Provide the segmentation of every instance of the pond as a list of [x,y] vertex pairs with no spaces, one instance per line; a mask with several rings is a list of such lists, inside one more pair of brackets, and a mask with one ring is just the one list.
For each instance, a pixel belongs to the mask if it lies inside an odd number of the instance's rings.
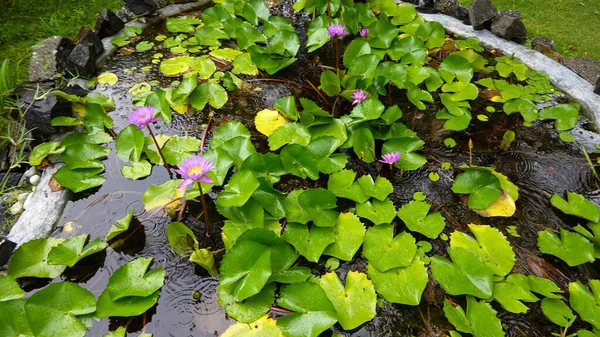
[[[167,230],[178,217],[180,193],[167,188],[153,194],[147,191],[171,180],[148,136],[141,155],[152,163],[151,173],[136,180],[124,178],[122,167],[131,164],[131,150],[123,156],[119,138],[104,145],[110,150],[103,162],[103,182],[76,194],[67,206],[52,237],[65,239],[83,234],[104,240],[110,228],[133,211],[128,228],[108,240],[108,248],[83,259],[54,278],[19,277],[19,284],[29,298],[51,282],[74,281],[99,299],[118,268],[141,257],[152,257],[151,271],[162,267],[166,273],[156,304],[142,314],[103,318],[91,312],[77,318],[87,326],[86,336],[103,336],[124,326],[131,337],[144,332],[159,336],[251,336],[281,336],[271,320],[227,330],[239,320],[250,323],[268,313],[287,336],[460,336],[455,330],[479,336],[547,336],[581,330],[579,337],[592,336],[600,327],[596,309],[582,309],[579,284],[592,286],[600,277],[598,211],[600,183],[588,156],[600,139],[577,114],[572,122],[572,105],[540,74],[497,52],[483,50],[475,40],[452,40],[438,25],[422,22],[412,5],[383,3],[331,5],[305,2],[294,15],[294,33],[277,16],[288,18],[289,3],[266,5],[260,1],[215,4],[209,12],[190,12],[139,32],[130,32],[119,53],[109,58],[98,79],[117,76],[117,82],[98,83],[94,92],[112,97],[115,106],[109,113],[114,135],[132,131],[127,118],[136,106],[153,105],[158,113],[172,115],[171,123],[153,123],[154,134],[195,138],[192,144],[216,158],[219,146],[229,152],[229,166],[215,168],[215,187],[205,191],[212,232],[207,236],[200,198],[191,198],[178,220],[194,232],[182,236],[190,252],[181,256],[174,252]],[[251,278],[263,271],[256,260],[235,281],[226,275],[254,256],[254,249],[242,250],[244,242],[272,252],[268,271],[281,279],[267,283]],[[189,254],[201,248],[212,252],[227,286],[218,287],[221,279],[189,260]],[[267,136],[256,120],[258,112],[275,107],[275,118],[267,118],[266,129],[288,116],[287,132]],[[327,35],[328,20],[343,23],[352,34],[338,40]],[[289,146],[311,147],[320,134],[327,154],[291,152]],[[204,84],[228,87],[227,100],[220,105],[214,90],[193,95]],[[177,159],[195,152],[183,141],[169,150]],[[400,159],[393,167],[378,161],[384,153],[400,152]],[[295,257],[275,275],[276,254]],[[353,105],[351,97],[359,87],[368,92],[368,99]],[[253,35],[256,24],[269,39],[269,49],[253,48],[267,37]],[[259,76],[231,72],[256,64],[260,70]],[[171,66],[182,71],[170,71],[164,62],[184,55],[194,56]],[[271,157],[251,154],[277,153],[278,169],[265,164]],[[239,59],[236,49],[250,50],[251,60]],[[347,70],[336,76],[336,53]],[[237,38],[227,28],[234,12]],[[171,102],[154,93],[166,87]],[[310,244],[311,240],[326,240],[321,250]],[[575,227],[590,222],[587,236]],[[567,198],[566,190],[584,196],[577,205],[576,196]],[[294,56],[297,60],[268,76]],[[260,226],[250,203],[260,210]],[[206,62],[216,67],[207,76]],[[304,202],[301,196],[308,192],[314,197]],[[362,38],[359,28],[370,27]],[[305,277],[298,281],[289,271]],[[523,283],[522,275],[535,279]],[[359,178],[371,175],[372,183]],[[236,138],[243,145],[227,143]],[[171,142],[163,140],[163,152]],[[542,241],[544,235],[555,247]]]

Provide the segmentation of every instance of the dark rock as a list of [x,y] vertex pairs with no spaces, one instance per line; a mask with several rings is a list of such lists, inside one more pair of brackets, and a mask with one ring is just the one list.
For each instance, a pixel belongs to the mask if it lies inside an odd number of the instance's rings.
[[[564,64],[569,68],[586,80],[592,84],[597,84],[600,77],[600,60],[596,60],[592,59],[575,57],[565,57],[564,60]],[[595,90],[598,90],[597,86]]]
[[598,80],[596,82],[594,92],[595,93],[599,95],[600,95],[600,77],[598,77]]
[[18,185],[20,179],[23,174],[21,171],[21,173],[15,172],[0,172],[0,183],[4,181],[4,179],[6,179],[6,183],[4,187],[6,189],[10,188],[15,187]]
[[471,24],[475,30],[480,30],[488,28],[492,20],[498,15],[496,7],[488,0],[474,0],[469,9],[469,17]]
[[88,77],[95,73],[96,67],[96,53],[93,46],[88,44],[79,44],[74,48],[69,57],[69,72],[74,75],[79,75],[84,77]]
[[58,116],[72,116],[72,104],[68,101],[52,94],[45,95],[44,99],[38,100],[34,99],[35,92],[30,90],[23,90],[20,96],[20,105],[22,110],[26,112],[24,116],[27,129],[32,130],[31,133],[34,139],[39,140],[47,139],[51,135],[56,133],[57,129],[51,126],[51,119]]
[[93,46],[96,56],[104,51],[104,47],[101,40],[96,33],[91,30],[86,26],[82,26],[80,30],[78,35],[74,41],[76,45],[84,44]]
[[554,52],[558,52],[558,50],[556,49],[554,41],[550,39],[543,36],[538,36],[534,38],[533,38],[531,42],[531,48],[539,52],[545,53],[543,52],[546,50],[550,50]]
[[156,2],[152,0],[124,0],[124,6],[130,11],[136,15],[140,15],[144,14],[151,13],[158,9],[158,6]]
[[449,15],[458,19],[464,21],[469,19],[469,10],[461,5],[457,0],[435,0],[434,8],[443,13]]
[[10,259],[14,250],[16,247],[16,243],[13,242],[7,239],[1,239],[0,242],[0,267],[2,267],[6,265],[6,264]]
[[87,90],[78,84],[75,84],[71,83],[67,86],[58,89],[60,90],[66,93],[66,94],[73,95],[80,97],[84,97],[88,94],[88,90]]
[[491,28],[492,33],[496,35],[504,38],[510,40],[520,43],[524,43],[526,40],[527,31],[524,25],[521,20],[519,11],[502,11],[497,17],[493,19],[492,23]]
[[32,57],[28,72],[30,82],[39,82],[48,81],[56,79],[58,74],[64,74],[68,68],[68,58],[74,47],[73,43],[70,39],[58,36],[54,36],[40,42],[33,46]]
[[123,21],[114,13],[108,9],[104,9],[103,11],[98,14],[96,22],[95,31],[99,38],[103,38],[114,35],[124,27]]

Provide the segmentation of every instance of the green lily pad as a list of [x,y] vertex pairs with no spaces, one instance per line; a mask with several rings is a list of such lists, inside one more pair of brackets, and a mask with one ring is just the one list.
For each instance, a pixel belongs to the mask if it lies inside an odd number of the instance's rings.
[[266,286],[257,294],[250,297],[243,301],[224,305],[227,314],[237,321],[244,323],[251,323],[259,319],[269,311],[275,300],[275,295],[276,285],[273,283]]
[[64,153],[65,147],[60,145],[58,142],[45,142],[33,148],[29,156],[28,160],[30,165],[35,166],[42,164],[43,159],[47,157],[48,155]]
[[575,127],[579,119],[579,105],[574,103],[569,104],[560,104],[555,106],[542,109],[539,113],[540,120],[555,120],[555,127],[557,130],[564,131],[572,129]]
[[27,299],[22,298],[12,300],[0,301],[0,312],[3,312],[0,316],[0,336],[19,337],[32,337],[34,336],[25,312],[25,304]]
[[400,159],[396,162],[394,166],[403,170],[415,170],[425,165],[427,161],[425,157],[415,152],[422,149],[425,143],[421,139],[404,137],[404,138],[391,139],[385,142],[382,147],[382,155],[387,153],[396,152],[400,154]]
[[[334,193],[337,197],[349,199],[361,204],[367,201],[369,197],[363,191],[361,185],[357,182],[355,182],[356,172],[349,170],[342,170],[329,176],[328,185],[328,190]],[[381,190],[385,193],[384,189]]]
[[203,248],[204,249],[196,249],[190,256],[189,261],[197,264],[202,267],[214,276],[218,276],[218,271],[216,267],[215,262],[214,254],[208,250]]
[[422,261],[418,258],[414,258],[411,264],[405,267],[399,267],[383,272],[376,269],[370,262],[367,268],[368,274],[373,282],[376,291],[384,297],[389,302],[415,306],[420,304],[421,298],[429,279],[427,269]]
[[144,159],[137,162],[132,162],[131,165],[133,166],[123,166],[121,169],[121,174],[126,178],[132,180],[137,180],[146,177],[150,175],[152,171],[152,165],[148,161]]
[[48,254],[47,259],[47,263],[50,265],[65,265],[72,268],[77,262],[86,257],[106,249],[106,243],[99,238],[95,238],[86,245],[85,243],[89,235],[87,234],[82,234],[71,237],[63,242],[52,248]]
[[405,223],[409,230],[418,232],[426,236],[431,239],[434,239],[438,237],[445,227],[445,219],[439,211],[428,215],[431,205],[424,201],[418,201],[414,200],[402,206],[398,211],[398,217]]
[[579,233],[571,232],[564,229],[560,229],[560,237],[552,231],[547,229],[538,233],[538,247],[542,253],[556,256],[563,260],[570,266],[575,266],[595,261],[594,250],[594,244]]
[[199,244],[194,234],[189,227],[179,222],[171,222],[167,228],[167,238],[171,247],[175,253],[181,256],[186,256],[199,249]]
[[440,65],[438,70],[442,79],[448,83],[452,83],[454,79],[456,79],[461,82],[468,83],[470,82],[473,76],[473,69],[471,63],[463,57],[459,55],[450,55],[444,59],[444,61]]
[[10,277],[11,276],[0,275],[0,302],[23,298],[24,296],[24,291],[20,287],[14,278]]
[[105,291],[113,302],[130,297],[148,297],[161,288],[164,282],[165,274],[163,268],[157,268],[151,271],[147,272],[149,266],[153,258],[138,258],[125,264],[116,270],[110,278]]
[[593,325],[596,329],[600,329],[600,280],[589,279],[589,286],[591,291],[587,289],[585,285],[578,281],[569,284],[570,303],[572,308],[578,313],[581,319]]
[[223,192],[219,193],[217,200],[218,205],[225,207],[231,207],[229,206],[239,207],[244,205],[260,185],[260,183],[251,171],[237,171],[230,179]]
[[126,216],[116,221],[116,224],[111,226],[105,238],[105,241],[109,241],[111,240],[120,234],[121,234],[125,232],[129,229],[129,226],[133,217],[134,209],[132,209]]
[[47,257],[52,248],[58,245],[64,241],[63,239],[49,238],[47,239],[36,239],[25,243],[18,248],[14,253],[8,265],[8,276],[15,278],[25,277],[54,278],[60,275],[66,269],[66,265],[48,265]]
[[307,128],[301,124],[297,123],[288,123],[282,126],[281,126],[274,130],[272,134],[268,138],[270,151],[274,151],[280,148],[285,145],[290,144],[298,144],[304,146],[308,146],[311,139],[311,135]]
[[567,201],[555,193],[552,197],[551,200],[552,205],[562,211],[563,213],[580,217],[593,222],[598,222],[600,219],[600,211],[597,206],[583,196],[579,194],[573,192],[567,191]]
[[541,303],[541,307],[542,311],[547,318],[554,323],[562,327],[568,328],[576,317],[573,313],[569,306],[559,299],[554,299],[544,298]]
[[214,108],[219,109],[223,107],[228,100],[228,96],[226,90],[220,85],[215,83],[209,82],[205,82],[198,86],[192,93],[189,97],[189,101],[192,107],[196,109],[201,110],[208,104]]
[[468,170],[458,175],[455,180],[452,186],[452,192],[460,194],[469,194],[468,207],[474,209],[487,209],[500,195],[500,183],[497,177],[489,172],[478,170]]
[[287,223],[283,236],[286,241],[295,247],[297,251],[309,261],[314,262],[318,262],[326,247],[335,241],[335,235],[334,228],[328,227],[322,227],[314,226],[310,227],[306,225],[295,223]]
[[145,138],[144,134],[141,130],[137,130],[136,125],[130,124],[119,133],[116,140],[116,151],[117,155],[121,160],[125,161],[129,161],[136,162],[140,161],[144,146]]
[[221,263],[221,268],[220,281],[221,287],[229,288],[234,301],[241,301],[259,293],[267,282],[272,273],[271,262],[271,250],[266,246],[260,243],[250,240],[238,241],[227,253]]
[[457,330],[463,332],[473,334],[474,336],[503,337],[505,336],[500,319],[496,316],[496,312],[489,304],[484,301],[477,302],[475,298],[467,295],[467,310],[466,315],[462,308],[458,305],[454,306],[447,300],[445,300],[444,307],[444,312],[450,323],[454,325]]
[[386,198],[382,201],[376,199],[371,201],[367,201],[361,204],[356,204],[356,214],[360,217],[365,218],[371,221],[376,225],[391,223],[396,216],[396,209],[391,200]]
[[415,238],[409,232],[404,232],[394,237],[394,225],[380,225],[369,228],[364,238],[364,245],[362,253],[369,260],[369,264],[381,272],[385,272],[391,269],[401,267],[408,267],[412,262],[417,250]]
[[365,234],[365,228],[364,226],[357,216],[351,213],[340,213],[335,229],[335,242],[330,245],[325,249],[324,254],[336,257],[342,260],[351,261],[363,242],[363,237]]

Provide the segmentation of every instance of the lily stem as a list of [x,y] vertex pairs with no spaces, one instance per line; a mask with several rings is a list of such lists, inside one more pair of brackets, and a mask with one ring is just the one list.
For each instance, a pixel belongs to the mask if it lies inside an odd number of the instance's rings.
[[162,150],[157,141],[152,129],[150,125],[147,125],[148,130],[151,137],[163,162],[164,166],[166,169],[169,175],[172,176],[172,173],[170,168],[163,155]]
[[[340,68],[339,65],[339,39],[336,39],[336,69],[338,72]],[[337,73],[336,74],[337,76]]]
[[210,232],[211,228],[207,205],[206,202],[202,188],[200,182],[197,182],[201,200],[203,208],[204,217],[205,221],[206,234],[210,237],[211,236]]

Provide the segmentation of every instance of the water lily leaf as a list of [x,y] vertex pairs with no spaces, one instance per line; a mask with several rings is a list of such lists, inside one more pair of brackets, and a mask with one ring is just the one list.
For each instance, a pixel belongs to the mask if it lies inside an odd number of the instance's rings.
[[394,237],[394,225],[380,225],[371,227],[367,232],[364,239],[363,255],[369,260],[369,264],[381,272],[385,272],[391,269],[401,267],[408,267],[412,262],[417,250],[414,237],[409,232],[404,232]]
[[277,326],[277,321],[268,317],[267,314],[257,321],[249,324],[247,323],[238,323],[229,327],[220,337],[284,337],[281,331]]
[[0,316],[0,335],[12,337],[26,337],[35,336],[31,330],[29,322],[27,318],[24,305],[25,305],[27,299],[17,299],[2,301],[0,301],[0,312],[3,312]]
[[369,38],[368,42],[372,48],[386,49],[390,48],[392,42],[398,35],[398,29],[385,18],[382,16],[376,21],[366,27],[369,29]]
[[88,256],[106,249],[106,243],[97,237],[86,245],[85,243],[89,235],[87,234],[82,234],[71,237],[63,242],[54,247],[52,247],[47,257],[47,263],[50,265],[65,265],[69,267],[73,267],[79,261]]
[[391,82],[397,87],[403,89],[408,78],[408,73],[405,66],[389,61],[381,63],[377,66],[375,74],[375,78],[377,79],[381,77],[385,78],[385,83]]
[[446,33],[444,27],[438,22],[433,21],[429,22],[426,22],[420,25],[416,32],[415,36],[426,42],[427,49],[438,48],[443,46],[445,42]]
[[212,6],[202,11],[202,20],[205,26],[219,28],[223,28],[225,22],[231,19],[232,16],[225,7],[226,6],[216,5],[217,6]]
[[124,233],[125,232],[129,229],[129,226],[133,217],[134,209],[132,209],[126,216],[116,221],[116,224],[111,226],[108,233],[105,238],[105,241],[109,241],[111,240],[120,234]]
[[351,270],[347,275],[345,288],[335,272],[330,272],[322,276],[319,284],[322,288],[333,305],[337,313],[337,317],[344,330],[351,330],[374,318],[376,314],[376,295],[374,287],[372,283],[365,274]]
[[76,284],[69,282],[52,283],[45,288],[37,292],[30,297],[25,304],[25,309],[29,322],[37,322],[30,327],[35,336],[84,336],[87,329],[75,316],[93,313],[96,309],[96,301],[94,295],[89,291]]
[[[466,59],[470,62],[472,66],[474,71],[477,72],[484,70],[486,65],[490,62],[474,50],[472,49],[464,49],[464,50],[453,52],[452,55],[457,55],[461,56]],[[459,43],[464,40],[459,40],[454,43]]]
[[[328,190],[334,193],[337,197],[349,199],[361,204],[367,201],[369,197],[363,191],[360,184],[358,182],[354,182],[356,176],[356,172],[349,170],[342,170],[329,176],[328,185]],[[384,189],[382,194],[386,192]]]
[[541,307],[542,311],[547,318],[555,324],[566,328],[570,326],[572,322],[576,317],[573,313],[569,306],[559,299],[554,299],[544,298],[541,303]]
[[367,127],[362,127],[354,131],[352,135],[352,139],[353,149],[358,158],[365,162],[370,163],[375,161],[375,141],[372,134],[371,130]]
[[314,262],[318,262],[326,247],[335,241],[335,232],[333,227],[323,227],[313,226],[309,228],[309,226],[293,222],[287,224],[283,236],[286,241],[295,247],[297,251],[309,261]]
[[580,234],[563,229],[560,230],[560,237],[549,229],[547,229],[538,233],[538,247],[542,253],[553,255],[558,257],[572,267],[586,263],[595,261],[594,250],[594,244]]
[[196,57],[185,55],[183,56],[179,56],[172,58],[163,60],[160,65],[160,71],[167,76],[176,76],[192,70],[197,71],[202,79],[208,79],[216,70],[216,66],[212,60],[208,57]]
[[516,98],[505,102],[503,108],[505,113],[508,115],[512,114],[516,112],[520,113],[524,119],[525,125],[529,125],[534,121],[538,119],[538,113],[536,105],[532,101],[528,99],[520,98]]
[[119,132],[116,141],[116,151],[117,155],[121,160],[125,161],[129,161],[136,162],[140,161],[141,155],[143,151],[145,138],[144,134],[141,130],[137,130],[135,125],[131,124]]
[[118,47],[123,47],[127,45],[131,42],[129,38],[128,37],[119,35],[119,36],[114,37],[110,42],[114,45]]
[[514,266],[515,262],[515,255],[509,243],[504,235],[498,230],[487,225],[481,225],[469,224],[469,227],[475,236],[474,238],[464,233],[458,231],[452,232],[450,242],[452,246],[464,248],[481,257],[484,263],[490,267],[496,275],[503,276],[508,275]]
[[189,97],[189,101],[192,106],[196,109],[201,110],[205,107],[207,103],[211,105],[214,109],[219,109],[223,107],[227,101],[228,97],[226,90],[220,85],[215,83],[209,82],[205,82],[198,86],[192,93]]
[[[202,22],[202,20],[193,17],[185,16],[179,17],[171,17],[167,19],[166,24],[166,28],[169,32],[176,33],[190,33],[194,32],[195,28],[194,26],[200,25]],[[204,20],[204,14],[203,17]]]
[[225,190],[218,194],[217,202],[220,207],[239,207],[244,205],[260,185],[260,183],[251,171],[237,171],[230,179],[227,185],[225,185]]
[[598,222],[600,219],[600,211],[596,205],[581,195],[573,192],[567,191],[567,201],[555,193],[550,200],[553,206],[557,208],[566,214],[573,215],[580,217],[593,222]]
[[288,56],[292,57],[296,55],[300,47],[300,41],[297,35],[294,31],[284,30],[280,30],[272,36],[266,49],[265,52],[271,54],[278,54],[284,56]]
[[357,57],[353,62],[348,70],[347,75],[353,75],[359,78],[366,79],[373,79],[375,72],[380,60],[379,56],[372,54],[368,54]]
[[148,297],[161,288],[164,282],[165,272],[162,268],[157,268],[151,271],[147,271],[153,258],[143,258],[141,257],[125,264],[116,270],[110,278],[105,291],[113,302],[130,297]]
[[279,16],[270,16],[267,21],[263,21],[263,32],[266,36],[271,37],[279,31],[283,30],[287,30],[293,32],[294,29],[290,22],[287,18]]
[[[241,169],[252,171],[256,177],[260,179],[261,177],[273,183],[279,180],[279,177],[287,173],[283,168],[279,155],[272,153],[263,154],[259,153],[254,153],[246,158],[243,163]],[[277,205],[273,205],[270,203],[275,201],[272,197],[266,196],[262,196],[266,198],[259,200],[263,205],[263,207],[269,208],[273,211]],[[278,193],[269,188],[270,194],[279,195]],[[255,198],[260,197],[256,194],[261,192],[257,190],[254,195]],[[275,213],[271,215],[277,216]]]
[[455,327],[459,331],[473,334],[475,336],[500,337],[505,336],[500,319],[496,317],[496,312],[489,304],[484,301],[479,302],[473,297],[467,295],[467,310],[466,315],[462,308],[458,305],[454,306],[446,299],[444,305],[444,313],[448,319]]
[[250,53],[243,53],[234,58],[233,67],[232,72],[235,74],[258,75],[258,69],[256,65],[252,61]]
[[337,322],[337,315],[336,310],[323,289],[319,284],[310,282],[303,282],[286,286],[282,288],[280,296],[277,300],[278,305],[282,307],[297,312],[278,319],[277,322],[278,327],[284,332],[286,336],[295,337],[316,337],[329,328]]
[[100,186],[106,181],[106,178],[97,175],[104,171],[104,167],[100,168],[71,170],[66,167],[61,167],[53,176],[56,181],[62,186],[76,193],[92,188]]
[[519,284],[511,282],[507,277],[507,281],[496,283],[494,286],[493,295],[495,300],[499,302],[507,311],[514,313],[525,313],[528,311],[528,307],[524,305],[521,301],[528,302],[537,302],[539,299],[529,291],[529,289],[521,287]]
[[127,332],[125,327],[122,326],[113,331],[111,331],[102,337],[126,337]]
[[156,304],[160,291],[158,290],[152,294],[146,297],[133,296],[120,299],[116,301],[112,301],[107,291],[105,290],[98,299],[97,306],[97,310],[94,316],[98,318],[115,317],[134,317],[142,314]]
[[[264,70],[271,75],[288,66],[295,62],[297,58],[292,58],[284,56],[279,56],[272,54],[266,53],[264,48],[254,45],[247,48],[250,53],[252,60],[259,68]],[[238,47],[240,42],[238,38]]]
[[132,166],[123,166],[121,169],[121,174],[126,178],[131,180],[135,180],[140,179],[146,177],[150,175],[152,170],[152,165],[146,160],[139,160],[141,161],[131,163]]
[[[195,137],[187,136],[172,136],[161,140],[159,135],[157,141],[161,147],[161,151],[165,159],[169,165],[175,166],[179,165],[192,154],[197,152],[201,144],[201,141]],[[154,142],[149,136],[145,142],[145,153],[152,162],[156,164],[162,164],[162,160]]]
[[385,200],[389,194],[393,193],[393,187],[390,181],[382,176],[378,176],[374,182],[373,179],[369,174],[360,177],[357,181],[361,188],[363,193],[368,197],[372,197],[381,201]]
[[356,215],[349,213],[340,213],[335,229],[335,242],[330,245],[325,249],[324,254],[338,258],[350,262],[362,244],[365,233],[365,228],[363,224]]
[[267,285],[257,294],[250,297],[243,301],[224,305],[227,314],[237,321],[244,323],[251,323],[259,319],[267,313],[273,304],[275,299],[275,295],[276,285],[273,283]]
[[116,84],[117,83],[119,79],[117,75],[111,72],[107,71],[105,71],[97,76],[96,82],[100,84],[107,84],[111,86]]
[[400,160],[394,165],[401,170],[415,170],[425,165],[427,161],[425,157],[415,152],[423,148],[425,143],[420,139],[404,137],[402,138],[391,139],[385,142],[382,147],[382,155],[387,153],[396,152],[400,154]]
[[147,212],[157,208],[168,207],[174,207],[178,204],[173,203],[174,200],[182,198],[184,193],[184,189],[178,189],[177,187],[182,180],[170,180],[163,184],[155,186],[151,186],[147,188],[142,197],[142,201]]
[[[442,109],[436,113],[436,118],[442,120],[446,120],[444,127],[445,130],[456,131],[461,131],[467,128],[470,124],[472,117],[470,111],[467,109],[458,107],[454,107],[462,113],[459,116],[449,113],[447,108]],[[441,96],[445,94],[439,95]]]
[[0,275],[0,302],[23,298],[24,296],[24,292],[13,277],[2,275]]
[[539,113],[540,120],[555,120],[555,127],[557,130],[564,131],[572,129],[576,126],[579,118],[579,105],[574,103],[569,104],[560,104],[555,106],[542,109]]
[[290,173],[303,179],[309,178],[316,181],[319,177],[318,173],[319,171],[317,162],[313,153],[306,147],[296,144],[288,144],[281,150],[280,155],[281,161],[284,169]]
[[354,39],[346,48],[343,58],[343,65],[348,69],[356,59],[362,55],[366,55],[371,53],[371,48],[369,44],[366,40],[362,39]]
[[384,297],[389,302],[415,306],[420,304],[422,294],[428,282],[428,276],[427,269],[422,261],[418,258],[414,258],[411,264],[406,267],[402,267],[391,269],[385,272],[380,271],[370,263],[367,267],[368,274],[373,282],[376,291]]
[[22,277],[54,278],[61,274],[67,267],[63,265],[49,265],[47,262],[47,256],[51,249],[64,241],[61,239],[50,238],[48,239],[37,239],[29,241],[20,246],[14,253],[8,265],[8,276],[16,279]]
[[197,264],[202,267],[214,276],[218,276],[218,271],[215,264],[214,254],[208,250],[203,248],[204,249],[195,249],[190,256],[189,261]]
[[310,53],[318,49],[326,43],[331,39],[330,35],[328,33],[326,28],[320,28],[313,32],[308,32],[308,39],[306,43],[306,47],[309,53]]
[[386,198],[382,201],[376,199],[372,201],[367,201],[361,204],[356,204],[356,214],[360,217],[365,218],[371,221],[376,225],[391,223],[396,215],[396,209],[393,204],[391,200]]
[[169,103],[166,98],[166,92],[163,90],[156,90],[146,97],[145,104],[147,106],[153,106],[155,109],[154,117],[160,117],[164,123],[171,123],[172,119],[171,109]]
[[316,189],[308,189],[302,192],[298,197],[298,202],[301,207],[305,209],[306,212],[309,216],[309,220],[312,220],[315,225],[321,227],[331,227],[335,225],[338,220],[338,213],[331,210],[337,206],[337,199],[333,193],[324,189],[318,188]]
[[107,157],[109,149],[100,145],[85,143],[80,144],[74,144],[67,146],[61,156],[68,168],[72,170],[79,169],[104,168],[104,165],[101,160]]
[[480,298],[487,299],[491,297],[493,293],[493,271],[479,256],[465,248],[450,246],[448,252],[453,262],[437,255],[431,256],[431,269],[433,277],[442,287],[446,292],[452,295],[459,295],[463,294],[472,295]]
[[421,233],[422,234],[431,239],[437,238],[443,230],[445,226],[445,219],[440,212],[433,213],[428,215],[431,205],[424,201],[418,201],[414,200],[402,206],[398,211],[398,217],[405,223],[409,230]]
[[44,158],[46,158],[48,155],[64,153],[65,147],[60,145],[58,142],[45,142],[40,144],[33,148],[29,156],[29,164],[33,166],[37,166],[41,164]]
[[189,227],[179,222],[171,222],[167,228],[167,238],[171,247],[175,253],[181,256],[185,256],[199,249],[199,245],[197,240],[194,234]]
[[585,285],[578,281],[569,284],[570,303],[572,308],[578,313],[581,319],[593,325],[596,329],[600,329],[600,280],[589,279],[589,286],[591,291],[586,288]]
[[145,52],[151,50],[154,46],[155,45],[153,42],[149,41],[142,41],[136,45],[136,51],[141,52]]
[[221,287],[230,288],[229,292],[235,301],[242,301],[260,292],[269,279],[272,273],[271,264],[271,250],[266,246],[260,243],[249,240],[238,240],[225,256],[221,263]]
[[476,85],[471,83],[459,82],[455,82],[451,83],[447,83],[442,86],[442,92],[451,92],[455,93],[448,97],[454,101],[473,100],[477,98],[479,94],[479,90]]
[[411,103],[412,103],[420,110],[425,110],[426,108],[425,104],[422,102],[426,102],[433,103],[433,98],[429,92],[421,89],[417,86],[410,82],[406,82],[405,85],[407,89],[407,96]]
[[500,183],[497,177],[496,177],[489,172],[478,170],[468,170],[458,175],[455,180],[452,186],[452,192],[460,194],[469,194],[468,207],[474,209],[487,209],[500,195]]
[[513,216],[516,210],[515,200],[508,194],[503,189],[501,194],[488,208],[481,210],[474,209],[473,211],[483,217],[509,217]]
[[523,81],[528,78],[527,73],[529,70],[529,68],[519,60],[512,57],[505,56],[496,58],[497,63],[496,65],[496,69],[500,76],[507,78],[513,72],[519,81]]
[[332,97],[337,95],[341,92],[340,81],[339,77],[332,70],[326,70],[321,73],[320,80],[320,84],[319,89],[323,90],[328,96]]
[[198,45],[205,46],[213,47],[217,47],[221,46],[221,42],[219,40],[225,39],[229,38],[228,34],[219,29],[213,27],[203,26],[196,30],[195,36],[198,42]]
[[423,40],[413,36],[409,36],[401,39],[397,38],[393,41],[389,49],[387,49],[387,53],[393,61],[400,61],[401,64],[416,64],[420,65],[425,63],[427,58],[427,49]]
[[455,78],[460,82],[469,83],[473,77],[473,68],[470,62],[463,57],[459,55],[451,55],[443,60],[438,69],[440,75],[444,81],[448,83],[452,83]]
[[275,130],[290,122],[285,117],[280,114],[277,110],[263,109],[256,114],[255,119],[255,126],[258,131],[267,136],[270,136]]

